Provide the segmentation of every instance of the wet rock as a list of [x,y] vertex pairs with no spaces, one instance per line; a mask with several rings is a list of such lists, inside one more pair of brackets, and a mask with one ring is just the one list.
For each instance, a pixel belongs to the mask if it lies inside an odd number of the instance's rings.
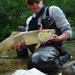
[[75,75],[75,61],[70,61],[66,63],[65,63],[62,68],[62,74],[65,75]]

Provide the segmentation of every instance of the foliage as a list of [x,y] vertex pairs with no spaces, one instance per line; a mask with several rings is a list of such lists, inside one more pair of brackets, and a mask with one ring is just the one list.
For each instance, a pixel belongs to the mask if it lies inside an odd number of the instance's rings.
[[11,34],[11,30],[9,25],[8,25],[1,31],[0,36],[1,34],[0,39],[0,41],[5,39],[6,38]]
[[[25,24],[27,18],[28,18],[32,13],[28,8],[26,4],[26,0],[0,0],[0,32],[1,36],[0,34],[0,40],[2,40],[7,37],[10,33],[10,31],[16,30],[16,28],[20,25],[21,25],[25,26],[26,22]],[[66,16],[73,27],[74,25],[75,27],[75,17],[74,19],[75,16],[75,12],[74,14],[75,10],[75,7],[74,9],[75,5],[74,2],[75,4],[75,0],[44,0],[44,4],[48,6],[55,5],[59,6],[64,12],[66,15]]]

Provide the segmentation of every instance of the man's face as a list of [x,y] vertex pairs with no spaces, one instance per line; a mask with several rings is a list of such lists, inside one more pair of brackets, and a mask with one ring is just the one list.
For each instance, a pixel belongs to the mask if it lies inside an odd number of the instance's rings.
[[28,4],[27,5],[31,10],[32,12],[37,13],[40,11],[43,6],[42,0],[41,1],[36,3]]

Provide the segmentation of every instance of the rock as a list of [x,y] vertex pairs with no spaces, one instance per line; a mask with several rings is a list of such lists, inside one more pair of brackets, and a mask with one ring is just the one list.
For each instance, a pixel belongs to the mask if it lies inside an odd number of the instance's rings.
[[35,68],[31,68],[33,69],[27,70],[20,69],[15,71],[12,75],[47,75],[43,73]]
[[62,71],[63,75],[75,75],[75,61],[70,61],[66,63],[65,63],[62,68]]

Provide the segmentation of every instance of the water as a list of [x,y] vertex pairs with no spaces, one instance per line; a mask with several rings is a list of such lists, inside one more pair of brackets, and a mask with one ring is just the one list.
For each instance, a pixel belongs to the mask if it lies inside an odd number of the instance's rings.
[[73,60],[75,59],[75,40],[71,40],[73,41],[69,41],[64,43],[66,47],[65,46],[65,50],[69,52],[69,53],[72,57],[72,61]]

